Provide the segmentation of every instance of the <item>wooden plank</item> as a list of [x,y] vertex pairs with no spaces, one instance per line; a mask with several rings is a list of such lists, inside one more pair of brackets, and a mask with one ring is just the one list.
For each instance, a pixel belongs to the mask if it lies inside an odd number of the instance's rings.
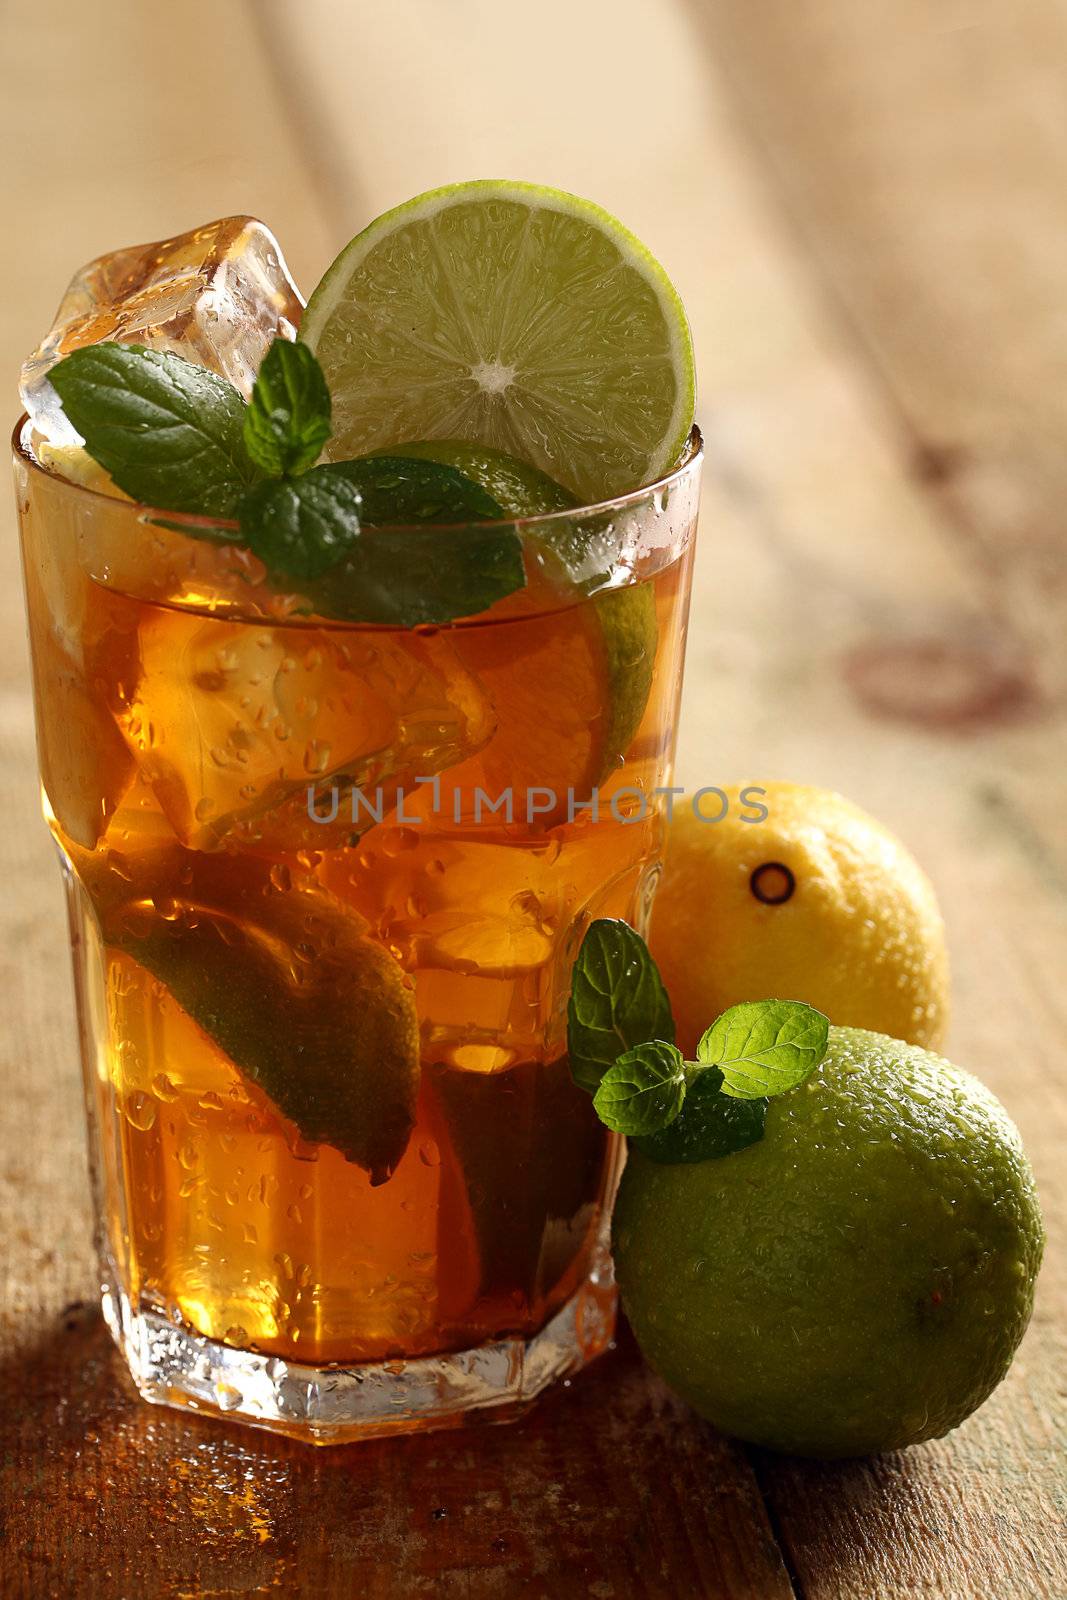
[[5,1600],[254,1595],[273,1593],[319,1600],[392,1600],[423,1595],[499,1600],[671,1600],[676,1594],[726,1600],[778,1600],[792,1593],[752,1477],[737,1471],[736,1452],[654,1382],[629,1347],[613,1354],[518,1424],[319,1450],[227,1425],[146,1408],[119,1378],[117,1359],[94,1311],[79,1305],[51,1323],[35,1345],[0,1366],[0,1401],[18,1423],[8,1429],[0,1470],[6,1556],[0,1557]]
[[775,176],[791,220],[821,269],[825,286],[887,387],[917,473],[937,491],[975,559],[996,579],[1002,610],[1018,620],[1049,696],[1062,695],[1067,662],[1062,621],[1067,600],[1062,538],[1067,462],[1062,446],[1067,410],[1062,374],[1067,353],[1063,287],[1067,259],[1067,104],[1062,89],[1067,52],[1067,11],[1044,0],[948,0],[932,8],[922,0],[814,0],[800,8],[786,0],[690,0],[742,105],[747,126]]

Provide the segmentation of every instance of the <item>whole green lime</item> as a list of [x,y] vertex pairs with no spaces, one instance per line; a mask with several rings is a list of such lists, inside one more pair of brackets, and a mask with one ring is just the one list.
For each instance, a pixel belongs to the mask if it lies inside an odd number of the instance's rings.
[[614,1214],[614,1256],[625,1309],[645,1358],[698,1412],[729,1434],[780,1451],[829,1459],[897,1449],[948,1432],[979,1406],[1004,1376],[1029,1320],[1044,1238],[1034,1182],[1016,1129],[996,1098],[970,1075],[922,1048],[861,1030],[831,1028],[828,1054],[811,1079],[788,1095],[769,1101],[764,1139],[738,1153],[692,1165],[660,1165],[631,1149]]

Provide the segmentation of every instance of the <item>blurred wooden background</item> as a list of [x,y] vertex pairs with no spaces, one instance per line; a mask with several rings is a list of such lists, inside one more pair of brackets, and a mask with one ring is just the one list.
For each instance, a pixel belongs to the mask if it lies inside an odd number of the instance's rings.
[[95,1316],[79,1091],[58,875],[37,810],[19,577],[11,508],[0,553],[0,969],[6,1020],[0,1051],[0,1593],[7,1597],[382,1596],[719,1596],[809,1600],[1064,1597],[1064,1263],[1067,983],[1067,10],[1050,0],[546,0],[531,9],[469,0],[226,0],[213,8],[101,0],[91,8],[3,7],[4,258],[0,360],[11,401],[18,362],[47,324],[72,269],[96,253],[242,210],[275,227],[306,290],[345,239],[383,208],[431,185],[477,175],[521,176],[586,192],[619,214],[668,265],[693,316],[709,462],[681,741],[680,782],[783,776],[838,787],[903,834],[932,874],[947,913],[955,972],[956,1018],[949,1052],[992,1084],[1019,1122],[1035,1163],[1052,1236],[1035,1322],[1010,1377],[980,1414],[945,1442],[868,1463],[818,1468],[741,1450],[696,1422],[622,1349],[518,1428],[318,1453],[137,1406]]

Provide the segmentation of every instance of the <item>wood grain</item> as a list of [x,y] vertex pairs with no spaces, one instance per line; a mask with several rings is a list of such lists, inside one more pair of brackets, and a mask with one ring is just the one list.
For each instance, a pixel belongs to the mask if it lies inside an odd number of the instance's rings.
[[738,1467],[738,1452],[669,1397],[627,1345],[518,1424],[319,1451],[231,1426],[146,1408],[131,1392],[95,1310],[78,1304],[0,1368],[0,1397],[9,1416],[0,1476],[6,1554],[1,1568],[5,1600],[64,1600],[68,1596],[228,1596],[273,1593],[330,1600],[431,1595],[572,1600],[585,1596],[664,1600],[679,1594],[738,1600],[786,1600],[793,1594],[752,1476]]
[[738,95],[744,118],[794,228],[810,252],[833,310],[881,381],[914,472],[941,500],[973,563],[996,579],[1002,608],[1017,620],[1045,689],[1060,699],[1067,688],[1066,583],[1063,559],[1067,400],[1062,379],[1067,342],[1063,289],[1067,231],[1067,102],[1061,88],[1067,52],[1067,11],[1044,0],[865,0],[815,0],[801,7],[779,0],[753,7],[742,0],[690,0]]
[[[1063,191],[1058,84],[1067,55],[1062,21],[1036,3],[948,0],[940,7],[694,0],[545,0],[536,20],[485,0],[302,1],[299,28],[282,0],[215,7],[205,57],[175,48],[201,13],[107,0],[109,29],[73,20],[56,44],[53,138],[11,180],[20,236],[0,312],[5,367],[38,335],[71,268],[97,250],[232,210],[258,210],[277,230],[306,285],[337,246],[378,210],[432,184],[493,171],[586,191],[619,212],[663,258],[692,310],[710,455],[680,748],[683,783],[781,776],[839,787],[904,835],[934,877],[949,923],[957,1006],[950,1053],[992,1084],[1018,1121],[1034,1160],[1053,1239],[1063,1229],[1067,919],[1067,730],[1053,630],[1065,567],[1054,520],[1060,479],[1055,294]],[[9,824],[0,836],[0,964],[8,1015],[0,1062],[3,1293],[0,1308],[0,1594],[23,1597],[307,1595],[689,1597],[827,1600],[1018,1600],[1065,1595],[1062,1377],[1067,1280],[1060,1248],[1049,1251],[1033,1326],[1010,1377],[980,1414],[944,1442],[873,1462],[816,1468],[728,1445],[671,1399],[624,1341],[620,1350],[517,1426],[320,1452],[140,1406],[132,1397],[95,1315],[79,1101],[57,875],[34,808],[30,719],[10,538],[0,602],[0,791]],[[30,15],[9,23],[9,93],[0,107],[9,150],[27,146],[39,27]],[[70,161],[87,144],[108,162]]]

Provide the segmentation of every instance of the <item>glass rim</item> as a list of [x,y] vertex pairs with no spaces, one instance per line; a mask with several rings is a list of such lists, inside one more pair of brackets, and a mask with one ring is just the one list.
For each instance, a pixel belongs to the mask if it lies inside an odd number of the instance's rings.
[[[700,428],[694,421],[678,461],[667,473],[619,496],[530,515],[448,523],[373,524],[374,531],[388,534],[425,533],[429,526],[442,533],[470,530],[482,533],[496,529],[533,528],[565,520],[626,511],[656,493],[670,490],[698,468],[703,458],[704,442]],[[45,466],[35,455],[24,438],[33,421],[24,410],[14,425],[11,441],[14,456],[32,471],[78,496],[102,502],[113,508],[118,504],[138,520],[163,521],[170,531],[179,533],[206,528],[234,530],[239,536],[240,528],[237,520],[175,511],[143,502],[111,495],[107,491],[80,484]],[[243,543],[238,536],[233,545]]]

